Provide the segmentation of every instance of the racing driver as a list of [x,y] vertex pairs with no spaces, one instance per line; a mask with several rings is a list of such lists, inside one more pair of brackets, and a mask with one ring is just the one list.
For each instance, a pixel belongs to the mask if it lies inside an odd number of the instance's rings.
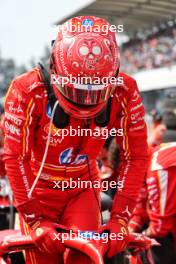
[[[30,234],[38,249],[26,252],[26,263],[39,264],[63,263],[63,258],[66,263],[90,263],[89,258],[80,253],[73,250],[66,250],[61,240],[55,238],[55,222],[68,227],[74,227],[81,231],[88,230],[101,230],[99,198],[100,190],[92,185],[88,187],[71,188],[69,180],[80,181],[87,180],[92,182],[99,181],[96,158],[106,139],[100,133],[96,133],[63,137],[63,130],[78,129],[87,129],[94,132],[114,129],[123,131],[122,135],[117,134],[117,142],[120,146],[121,158],[120,174],[117,179],[123,182],[123,186],[119,188],[115,197],[109,222],[103,228],[114,234],[123,233],[123,239],[110,239],[106,253],[107,257],[111,257],[126,248],[128,241],[128,233],[127,224],[136,202],[146,170],[148,159],[146,137],[146,125],[144,121],[144,109],[136,82],[133,78],[119,71],[120,63],[118,46],[116,40],[116,33],[108,22],[101,18],[88,16],[74,17],[60,28],[51,50],[49,75],[51,82],[46,77],[46,71],[41,65],[18,77],[12,81],[7,94],[5,104],[5,117],[4,121],[5,141],[4,159],[8,176],[14,195],[16,207],[21,217],[21,229],[24,234]],[[76,82],[70,81],[63,85],[62,78],[70,80],[71,76],[76,78]],[[68,182],[68,186],[63,190],[61,186],[63,182]],[[82,77],[88,77],[89,81],[80,82]],[[109,77],[106,83],[102,81],[104,77]],[[120,77],[124,82],[115,81]],[[103,31],[106,25],[108,32]]]

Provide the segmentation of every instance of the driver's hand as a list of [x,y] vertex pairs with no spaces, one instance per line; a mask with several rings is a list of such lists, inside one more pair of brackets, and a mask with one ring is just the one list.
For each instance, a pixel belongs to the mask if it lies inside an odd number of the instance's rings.
[[63,253],[65,249],[64,245],[62,243],[61,237],[57,236],[57,233],[53,223],[47,220],[41,220],[36,222],[31,226],[30,233],[30,234],[35,244],[40,251],[49,253],[50,254],[56,254]]
[[109,234],[108,247],[106,254],[107,257],[110,258],[119,253],[125,250],[128,244],[129,240],[129,233],[128,229],[127,224],[123,219],[116,218],[112,218],[106,225],[101,227],[99,230],[100,233],[103,233],[104,231],[108,231]]
[[20,204],[17,208],[19,212],[22,216],[25,222],[29,225],[30,229],[30,234],[34,242],[39,250],[53,254],[63,253],[65,249],[62,243],[62,242],[61,238],[60,240],[55,228],[56,224],[55,224],[51,221],[45,218],[46,212],[44,215],[44,210],[41,204],[40,205],[40,201],[35,198],[32,198]]

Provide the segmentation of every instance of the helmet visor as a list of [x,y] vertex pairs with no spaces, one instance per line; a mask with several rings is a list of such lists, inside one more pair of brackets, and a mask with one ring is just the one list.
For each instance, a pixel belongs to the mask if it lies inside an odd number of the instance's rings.
[[96,105],[101,103],[106,102],[111,95],[114,89],[114,85],[110,84],[106,85],[102,84],[103,85],[89,84],[68,84],[63,86],[60,84],[59,83],[55,83],[55,85],[60,92],[68,99],[73,102],[77,104],[88,106],[86,105]]

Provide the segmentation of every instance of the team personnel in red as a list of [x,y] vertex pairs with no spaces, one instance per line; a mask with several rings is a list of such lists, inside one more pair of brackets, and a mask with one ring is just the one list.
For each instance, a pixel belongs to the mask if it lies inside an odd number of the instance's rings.
[[171,143],[164,143],[154,149],[152,156],[149,172],[148,172],[145,186],[141,190],[136,207],[129,225],[131,230],[137,232],[141,232],[146,224],[149,224],[148,228],[145,230],[145,234],[151,237],[155,237],[164,246],[157,248],[153,248],[152,251],[154,251],[154,258],[155,262],[160,264],[165,263],[175,263],[176,257],[176,228],[175,224],[176,218],[176,206],[175,202],[176,198],[176,160],[175,156],[176,152],[176,143],[175,142]]
[[[37,67],[13,80],[9,88],[5,103],[5,118],[4,122],[5,136],[5,160],[7,172],[14,194],[16,206],[24,220],[22,227],[23,232],[30,233],[39,249],[26,253],[27,263],[63,263],[63,253],[64,249],[60,241],[53,241],[53,234],[55,230],[54,222],[70,227],[75,226],[81,230],[96,230],[100,227],[99,206],[98,202],[100,192],[99,188],[66,188],[63,192],[60,187],[63,181],[76,180],[99,180],[96,162],[96,158],[106,138],[100,134],[92,132],[114,128],[118,131],[123,131],[122,135],[117,133],[117,141],[120,146],[121,156],[121,166],[119,180],[123,181],[123,187],[119,189],[115,197],[110,220],[105,228],[116,234],[125,230],[123,240],[110,240],[107,256],[110,257],[125,249],[128,239],[127,223],[132,212],[146,171],[147,158],[146,127],[144,120],[144,110],[136,82],[133,78],[123,73],[119,73],[119,52],[114,32],[110,28],[109,22],[101,18],[91,17],[78,17],[70,20],[66,25],[74,25],[77,30],[73,32],[70,28],[65,26],[59,31],[51,52],[50,67],[50,73],[52,81],[50,86],[43,76],[44,71]],[[89,259],[77,252],[69,251],[65,263],[90,263]],[[89,135],[63,136],[63,129],[90,129],[93,134]],[[70,82],[63,86],[58,80],[72,76],[77,77],[89,77],[93,83]],[[118,84],[112,84],[109,80],[120,76],[124,83]],[[109,82],[105,84],[101,82],[103,77],[108,77]],[[102,30],[103,26],[108,26],[107,34]],[[34,189],[34,180],[40,176]],[[100,84],[95,83],[95,77],[99,78]],[[38,173],[42,165],[43,167],[40,175]],[[82,31],[77,29],[82,24]]]

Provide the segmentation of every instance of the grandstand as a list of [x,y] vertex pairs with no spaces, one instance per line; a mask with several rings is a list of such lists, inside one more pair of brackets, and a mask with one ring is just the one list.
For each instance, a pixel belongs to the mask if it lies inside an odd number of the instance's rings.
[[164,23],[166,23],[171,20],[175,19],[176,15],[176,0],[129,0],[122,0],[124,1],[118,0],[96,0],[91,4],[80,10],[68,16],[61,20],[57,21],[59,25],[69,18],[73,16],[88,15],[93,15],[106,18],[110,22],[115,25],[122,24],[124,25],[125,31],[129,36],[133,36],[137,34],[143,34],[145,30],[148,35],[152,30],[153,27],[159,27],[163,28]]

